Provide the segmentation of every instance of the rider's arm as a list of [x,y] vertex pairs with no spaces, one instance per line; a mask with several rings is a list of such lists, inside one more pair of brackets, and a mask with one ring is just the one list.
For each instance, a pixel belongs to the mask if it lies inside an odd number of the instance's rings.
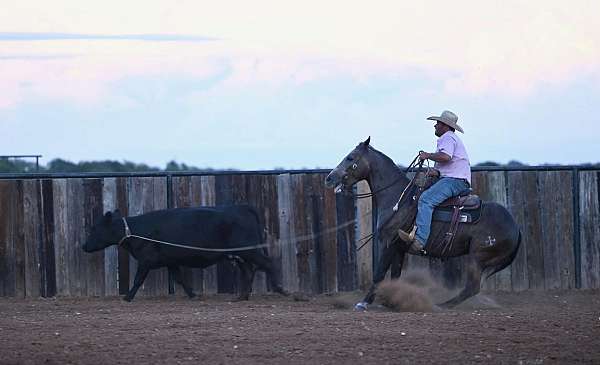
[[451,160],[451,157],[447,154],[443,152],[429,153],[425,152],[421,152],[419,155],[420,159],[423,160],[428,159],[432,160],[436,162],[447,162]]

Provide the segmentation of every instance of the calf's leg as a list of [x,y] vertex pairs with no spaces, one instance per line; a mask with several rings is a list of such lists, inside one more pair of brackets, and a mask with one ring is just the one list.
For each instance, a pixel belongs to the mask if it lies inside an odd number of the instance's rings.
[[252,264],[247,262],[239,262],[241,284],[240,293],[238,300],[242,301],[243,300],[248,300],[249,296],[252,291],[252,287],[254,276],[255,270]]
[[250,264],[254,263],[258,268],[266,273],[269,280],[274,291],[282,295],[287,296],[290,294],[283,289],[279,280],[279,275],[277,275],[276,271],[272,262],[270,258],[262,254],[258,253],[253,253],[243,258]]
[[196,295],[193,291],[191,287],[187,286],[183,279],[183,276],[181,270],[179,266],[169,266],[168,269],[169,273],[172,275],[176,282],[182,286],[185,292],[188,296],[190,299],[195,297]]
[[147,265],[140,264],[137,269],[135,277],[133,286],[124,298],[124,300],[128,301],[128,302],[132,301],[135,295],[139,288],[143,283],[146,277],[150,270],[150,267]]

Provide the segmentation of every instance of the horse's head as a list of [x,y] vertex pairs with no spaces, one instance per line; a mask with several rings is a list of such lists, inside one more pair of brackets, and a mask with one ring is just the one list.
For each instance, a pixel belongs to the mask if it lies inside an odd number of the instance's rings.
[[349,190],[353,185],[367,177],[370,170],[369,162],[367,157],[369,150],[370,137],[369,137],[355,148],[342,160],[338,166],[329,173],[325,180],[325,185],[330,188],[335,187],[335,192],[339,193],[345,190]]

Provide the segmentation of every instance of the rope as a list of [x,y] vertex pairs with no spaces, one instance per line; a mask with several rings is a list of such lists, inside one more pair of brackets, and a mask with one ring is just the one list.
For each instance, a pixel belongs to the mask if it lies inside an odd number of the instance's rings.
[[[196,247],[188,244],[180,243],[175,243],[154,239],[147,237],[131,234],[125,218],[123,218],[125,226],[125,236],[119,241],[118,245],[120,245],[129,238],[135,238],[150,242],[176,247],[205,252],[232,252],[252,250],[255,249],[269,247],[268,243],[254,245],[235,247],[237,248],[216,248]],[[356,223],[357,219],[353,219],[331,228],[322,231],[318,234],[313,234],[296,237],[294,240],[279,240],[278,245],[283,245],[283,243],[289,244],[293,244],[305,241],[341,230],[352,224]],[[359,242],[363,240],[363,237]],[[370,216],[371,212],[368,213]]]
[[[216,248],[196,247],[188,244],[174,243],[137,235],[131,233],[129,226],[125,217],[122,217],[124,225],[125,233],[118,243],[120,247],[128,238],[135,238],[146,241],[160,244],[175,247],[205,252],[229,252],[246,251],[261,248],[265,248],[270,246],[268,243],[230,248]],[[283,242],[289,241],[288,245],[305,241],[344,229],[348,226],[357,222],[357,219],[353,219],[335,227],[328,229],[317,234],[313,234],[301,236],[293,240],[279,240],[280,247]],[[390,184],[382,188],[370,193],[358,194],[353,195],[358,199],[370,197],[396,184],[402,177],[401,176]],[[356,251],[360,250],[375,237],[375,233],[372,233],[358,240],[359,243],[366,239],[366,241]],[[397,204],[399,204],[408,188],[409,188],[415,180],[416,174],[404,190],[399,199]],[[404,171],[408,172],[412,167],[416,166],[415,163],[419,157],[419,153]],[[418,163],[419,169],[423,164],[423,160]],[[370,211],[363,216],[371,215],[372,211]]]

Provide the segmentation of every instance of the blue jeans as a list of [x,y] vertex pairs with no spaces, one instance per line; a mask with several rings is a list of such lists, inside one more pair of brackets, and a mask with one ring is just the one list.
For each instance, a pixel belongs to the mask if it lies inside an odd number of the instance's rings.
[[416,220],[417,231],[416,232],[416,237],[424,246],[429,238],[433,211],[437,206],[447,199],[460,194],[469,189],[469,185],[466,180],[448,177],[442,177],[433,185],[428,189],[423,192],[419,199],[418,206],[418,210]]

